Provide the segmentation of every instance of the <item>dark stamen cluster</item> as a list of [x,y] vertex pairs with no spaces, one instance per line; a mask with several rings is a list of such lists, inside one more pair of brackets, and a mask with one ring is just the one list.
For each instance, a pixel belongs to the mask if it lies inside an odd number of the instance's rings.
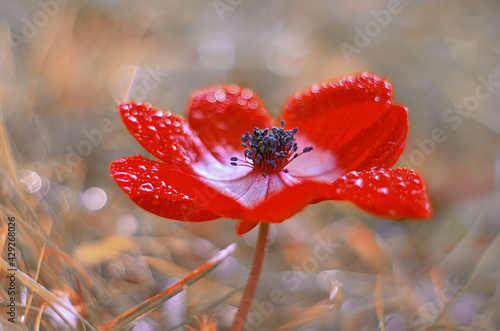
[[245,149],[244,154],[246,160],[240,160],[236,157],[231,158],[231,165],[236,166],[248,166],[253,168],[253,171],[260,171],[264,177],[268,174],[272,174],[281,171],[286,173],[289,171],[285,167],[294,159],[300,155],[311,151],[313,147],[305,147],[300,154],[296,153],[298,149],[295,136],[298,130],[297,128],[288,131],[284,131],[284,121],[281,121],[281,128],[272,127],[270,131],[268,128],[261,130],[255,127],[252,135],[248,132],[241,136],[242,145]]

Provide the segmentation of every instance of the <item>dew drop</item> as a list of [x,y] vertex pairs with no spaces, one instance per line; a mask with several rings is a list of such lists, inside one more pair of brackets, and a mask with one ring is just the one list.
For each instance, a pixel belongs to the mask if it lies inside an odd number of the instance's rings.
[[255,100],[250,100],[248,104],[251,109],[257,109],[258,106],[258,102]]
[[241,93],[241,96],[246,99],[250,99],[253,95],[253,91],[247,88],[244,88]]
[[238,96],[237,103],[240,105],[245,105],[247,102],[248,101],[244,98],[240,96],[239,98]]
[[139,188],[140,188],[140,190],[147,192],[153,192],[154,190],[154,188],[152,184],[150,183],[146,183],[142,184]]
[[212,103],[216,101],[216,98],[214,94],[210,94],[208,95],[207,96],[207,101]]
[[315,84],[311,87],[311,91],[314,93],[318,93],[319,92],[321,88],[319,84]]
[[377,189],[377,192],[383,194],[387,194],[389,193],[389,189],[386,187],[381,188]]
[[226,94],[224,90],[220,89],[216,91],[214,95],[217,100],[220,101],[224,101],[226,98]]

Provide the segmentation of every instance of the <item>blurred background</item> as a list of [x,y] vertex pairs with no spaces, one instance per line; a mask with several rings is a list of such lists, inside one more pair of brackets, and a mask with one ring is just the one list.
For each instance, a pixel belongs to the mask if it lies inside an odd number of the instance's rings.
[[[40,285],[17,279],[17,317],[26,316],[15,324],[8,322],[7,310],[0,308],[2,330],[60,330],[83,329],[68,309],[76,311],[96,327],[102,327],[120,314],[167,288],[232,242],[239,244],[236,252],[202,280],[123,329],[127,330],[181,330],[183,325],[197,326],[193,316],[205,313],[216,318],[219,330],[227,330],[238,304],[252,258],[256,232],[239,237],[234,234],[235,220],[219,220],[196,225],[162,219],[137,208],[113,181],[108,171],[110,162],[125,155],[147,154],[122,125],[114,105],[125,97],[149,102],[160,108],[182,114],[188,93],[207,84],[231,82],[244,85],[257,91],[275,116],[288,95],[316,81],[367,69],[393,80],[396,101],[409,107],[410,130],[406,149],[398,165],[417,169],[427,181],[435,212],[432,220],[395,222],[372,217],[347,203],[329,202],[313,205],[272,230],[271,243],[251,316],[247,319],[247,330],[498,330],[500,326],[500,194],[500,3],[496,1],[323,1],[189,0],[103,1],[43,0],[35,1],[0,1],[0,158],[1,244],[6,242],[8,217],[16,217],[16,262],[20,270]],[[65,302],[59,310],[68,313],[64,319],[56,314],[49,299],[31,294],[41,286]],[[8,279],[2,277],[1,299],[8,303]]]

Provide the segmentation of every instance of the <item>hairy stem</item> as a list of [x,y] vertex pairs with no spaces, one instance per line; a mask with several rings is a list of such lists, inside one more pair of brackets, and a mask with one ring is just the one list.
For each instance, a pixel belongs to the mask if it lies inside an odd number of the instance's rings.
[[267,249],[268,241],[269,224],[261,222],[260,225],[253,263],[245,289],[236,315],[230,331],[238,331],[242,330],[254,296],[258,283]]

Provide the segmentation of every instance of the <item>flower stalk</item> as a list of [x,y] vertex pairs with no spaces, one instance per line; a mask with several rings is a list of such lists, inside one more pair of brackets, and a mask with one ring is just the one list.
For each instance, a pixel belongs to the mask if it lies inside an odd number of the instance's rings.
[[242,330],[254,296],[257,287],[268,245],[269,223],[260,222],[259,233],[255,250],[254,258],[248,280],[243,293],[238,310],[234,319],[231,331],[238,331]]

